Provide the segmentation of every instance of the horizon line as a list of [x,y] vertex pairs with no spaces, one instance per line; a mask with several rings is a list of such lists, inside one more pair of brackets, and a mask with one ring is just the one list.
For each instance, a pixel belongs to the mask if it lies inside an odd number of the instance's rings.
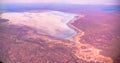
[[[49,2],[45,3],[46,2],[43,3],[42,1],[42,4],[67,4],[80,5],[120,5],[120,4],[116,3],[117,4],[83,4],[85,3],[81,4],[69,3],[56,3],[52,2],[48,3]],[[41,2],[34,3],[36,2],[33,3],[29,2],[30,3],[26,3],[24,2],[25,3],[21,2],[13,3],[11,1],[10,3],[6,2],[7,3],[3,2],[5,3],[1,2],[0,4],[41,4]]]

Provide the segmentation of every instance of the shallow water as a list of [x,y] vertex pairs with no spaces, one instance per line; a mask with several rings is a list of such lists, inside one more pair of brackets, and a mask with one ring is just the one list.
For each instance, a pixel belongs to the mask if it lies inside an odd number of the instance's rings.
[[103,11],[120,11],[120,6],[119,5],[117,6],[107,6],[103,8]]

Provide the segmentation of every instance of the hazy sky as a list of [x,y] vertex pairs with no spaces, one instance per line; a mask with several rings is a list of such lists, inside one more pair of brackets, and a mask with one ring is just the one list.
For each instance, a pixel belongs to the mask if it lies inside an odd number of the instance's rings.
[[118,4],[118,1],[119,1],[120,4],[120,1],[118,0],[5,0],[1,0],[2,3],[66,3],[79,4]]

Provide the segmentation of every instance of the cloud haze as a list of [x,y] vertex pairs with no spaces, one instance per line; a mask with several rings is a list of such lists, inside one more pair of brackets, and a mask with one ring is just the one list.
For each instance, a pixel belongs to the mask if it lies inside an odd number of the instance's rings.
[[119,4],[120,1],[118,0],[3,0],[0,2],[5,3],[64,3],[77,4]]

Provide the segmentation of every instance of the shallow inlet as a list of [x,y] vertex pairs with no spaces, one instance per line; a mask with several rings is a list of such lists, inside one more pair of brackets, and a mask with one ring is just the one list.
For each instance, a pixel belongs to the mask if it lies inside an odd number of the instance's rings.
[[38,30],[38,33],[54,37],[59,38],[68,38],[75,35],[77,32],[73,29],[68,26],[68,23],[77,16],[79,15],[75,14],[67,13],[56,11],[46,11],[48,12],[44,11],[46,12],[36,12],[38,13],[32,12],[27,12],[15,13],[11,12],[7,13],[3,13],[1,16],[3,17],[1,18],[7,19],[10,21],[7,23],[11,24],[18,25],[22,26],[23,25],[27,26],[32,27]]

